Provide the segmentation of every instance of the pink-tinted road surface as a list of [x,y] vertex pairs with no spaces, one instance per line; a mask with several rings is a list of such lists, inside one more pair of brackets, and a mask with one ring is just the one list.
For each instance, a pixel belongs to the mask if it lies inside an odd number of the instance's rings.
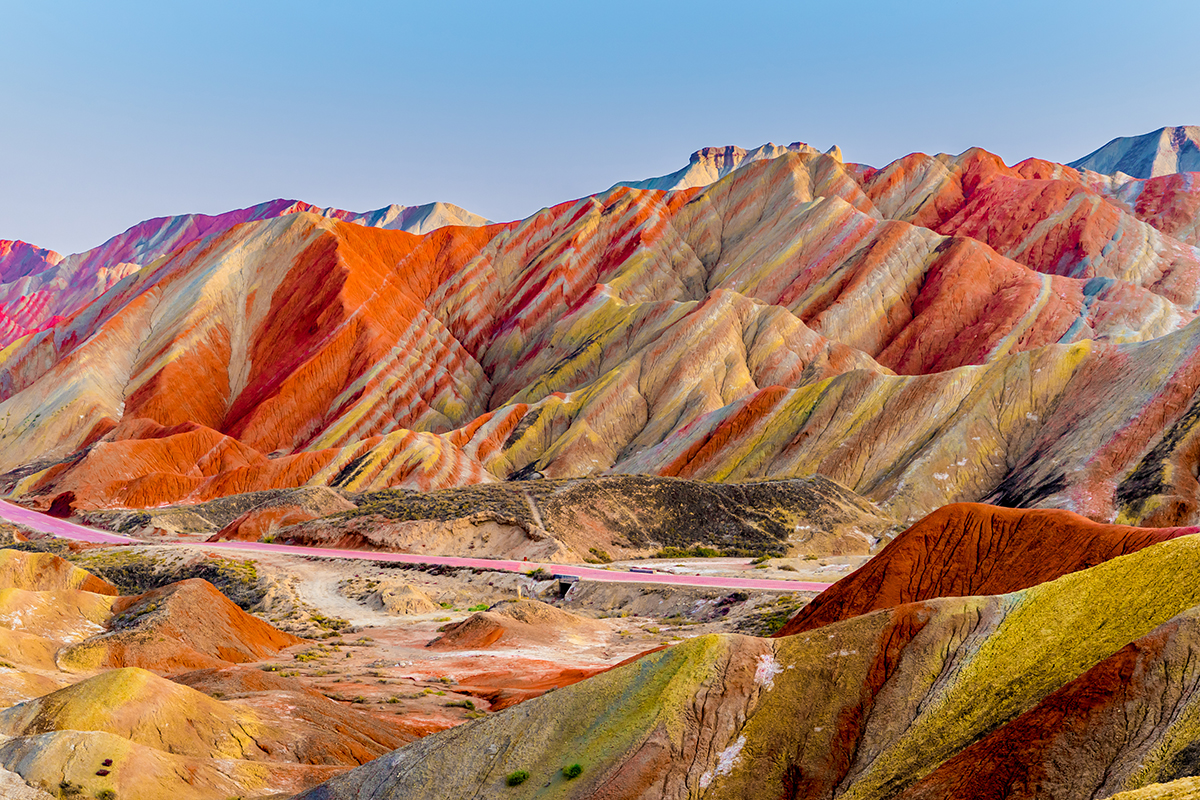
[[[712,576],[637,573],[572,565],[560,565],[534,562],[435,556],[385,552],[331,549],[248,542],[208,542],[201,545],[205,548],[372,561],[441,565],[516,572],[526,572],[539,567],[555,575],[566,575],[589,580],[622,582],[669,584],[728,589],[759,589],[785,591],[821,592],[830,586],[824,583]],[[0,517],[10,522],[66,539],[105,544],[147,544],[140,540],[98,530],[26,509],[0,500]]]

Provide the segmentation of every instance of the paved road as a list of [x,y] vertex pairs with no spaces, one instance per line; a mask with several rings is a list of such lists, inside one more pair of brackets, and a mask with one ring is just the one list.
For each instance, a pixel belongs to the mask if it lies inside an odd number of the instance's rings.
[[[821,592],[830,585],[824,583],[728,577],[637,573],[580,566],[519,561],[433,556],[383,552],[331,549],[248,542],[216,542],[202,544],[205,549],[231,550],[376,561],[442,565],[519,572],[525,572],[540,567],[551,573],[576,576],[582,579],[616,582],[669,584],[730,589],[756,589]],[[143,544],[147,542],[95,529],[35,512],[0,500],[0,518],[63,538],[95,543],[118,544]]]
[[142,543],[130,538],[90,528],[26,509],[5,501],[0,501],[0,517],[10,522],[64,538],[95,543],[128,544]]

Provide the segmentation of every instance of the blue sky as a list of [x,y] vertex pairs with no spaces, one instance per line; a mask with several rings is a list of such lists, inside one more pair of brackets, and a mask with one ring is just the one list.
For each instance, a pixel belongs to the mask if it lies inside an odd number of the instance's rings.
[[1034,155],[1066,162],[1121,136],[1143,133],[1163,125],[1200,124],[1200,60],[1193,56],[1200,2],[838,2],[741,4],[698,2],[514,3],[292,2],[0,2],[0,222],[0,238],[18,238],[67,253],[91,247],[146,217],[188,212],[215,213],[281,196],[354,210],[444,200],[497,220],[524,217],[544,206],[605,189],[616,181],[673,172],[699,146],[804,141],[822,148],[840,144],[847,159],[880,165],[912,151],[956,153],[977,144],[1013,162]]

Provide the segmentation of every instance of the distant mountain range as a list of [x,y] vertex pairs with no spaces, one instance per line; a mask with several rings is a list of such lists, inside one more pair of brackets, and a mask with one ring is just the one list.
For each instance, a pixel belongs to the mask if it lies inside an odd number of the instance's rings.
[[1163,127],[1141,136],[1117,138],[1090,154],[1068,165],[1074,168],[1084,169],[1103,174],[1123,173],[1132,177],[1144,179],[1177,173],[1200,171],[1200,126]]

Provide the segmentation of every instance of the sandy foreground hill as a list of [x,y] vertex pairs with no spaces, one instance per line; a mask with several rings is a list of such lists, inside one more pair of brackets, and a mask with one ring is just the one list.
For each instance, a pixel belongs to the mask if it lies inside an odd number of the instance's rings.
[[0,760],[0,780],[55,796],[165,798],[285,797],[425,736],[504,709],[592,676],[640,654],[719,629],[775,630],[812,592],[735,592],[664,586],[639,587],[583,582],[565,599],[556,579],[518,573],[256,554],[252,561],[192,545],[91,546],[71,548],[28,532],[8,531],[9,538],[30,539],[0,550]]

